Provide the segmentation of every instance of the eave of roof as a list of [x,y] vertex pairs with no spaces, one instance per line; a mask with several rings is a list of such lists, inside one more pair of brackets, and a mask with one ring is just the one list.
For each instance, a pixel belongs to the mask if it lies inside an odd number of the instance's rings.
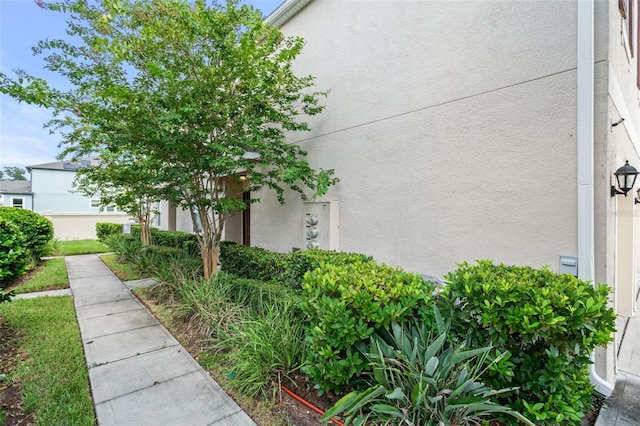
[[309,3],[314,0],[286,0],[271,13],[265,20],[265,22],[275,27],[280,27],[299,12],[303,8]]
[[89,157],[85,158],[81,158],[79,162],[77,161],[61,161],[36,165],[27,166],[26,168],[30,173],[32,169],[67,171],[75,172],[79,168],[98,164],[99,160],[97,157]]

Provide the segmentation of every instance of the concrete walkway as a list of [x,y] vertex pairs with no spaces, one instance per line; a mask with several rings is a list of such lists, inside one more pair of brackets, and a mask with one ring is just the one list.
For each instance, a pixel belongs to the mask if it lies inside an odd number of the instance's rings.
[[629,319],[621,344],[618,356],[618,371],[613,395],[605,401],[605,405],[601,409],[595,426],[640,426],[640,315],[635,316]]
[[[152,425],[199,425],[234,426],[255,425],[253,421],[211,378],[179,343],[131,293],[129,289],[110,271],[96,255],[82,255],[65,258],[86,358],[98,423],[102,426],[115,425],[135,426]],[[147,281],[133,284],[145,285]]]

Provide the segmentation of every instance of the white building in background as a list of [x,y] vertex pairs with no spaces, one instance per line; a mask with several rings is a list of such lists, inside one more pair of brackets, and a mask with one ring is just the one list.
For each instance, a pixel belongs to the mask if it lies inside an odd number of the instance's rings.
[[30,181],[0,181],[0,205],[23,208],[39,213],[53,222],[55,238],[60,240],[79,239],[96,239],[95,224],[99,222],[127,223],[132,220],[127,214],[120,212],[113,206],[101,206],[99,197],[88,197],[75,191],[73,185],[77,170],[82,167],[86,167],[99,164],[99,159],[86,158],[77,162],[63,161],[28,166],[27,170],[30,174]]

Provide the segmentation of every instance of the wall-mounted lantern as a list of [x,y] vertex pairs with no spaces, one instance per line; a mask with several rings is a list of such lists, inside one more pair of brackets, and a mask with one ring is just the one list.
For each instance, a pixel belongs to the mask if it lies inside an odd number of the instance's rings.
[[628,192],[633,188],[636,179],[639,172],[635,167],[631,166],[627,160],[625,164],[621,167],[617,169],[614,175],[616,178],[617,184],[617,188],[613,184],[611,187],[611,196],[613,197],[616,195],[622,194],[626,197]]

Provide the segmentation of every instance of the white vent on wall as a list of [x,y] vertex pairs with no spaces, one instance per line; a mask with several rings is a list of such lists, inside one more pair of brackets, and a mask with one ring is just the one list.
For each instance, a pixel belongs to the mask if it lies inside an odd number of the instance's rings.
[[303,232],[303,249],[310,249],[339,250],[338,237],[338,201],[328,201],[324,202],[304,202]]

